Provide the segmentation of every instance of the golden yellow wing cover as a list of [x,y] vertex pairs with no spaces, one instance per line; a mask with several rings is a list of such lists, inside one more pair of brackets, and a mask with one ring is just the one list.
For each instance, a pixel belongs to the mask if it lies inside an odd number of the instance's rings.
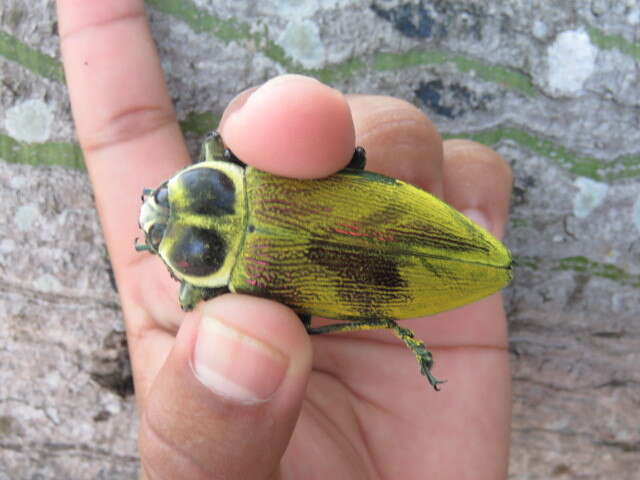
[[230,290],[275,299],[292,307],[298,312],[335,319],[356,320],[412,318],[448,310],[485,297],[503,288],[511,280],[511,255],[503,244],[459,212],[428,193],[407,183],[376,174],[358,170],[346,170],[328,178],[317,180],[295,180],[279,177],[251,168],[246,168],[247,229],[230,282]]

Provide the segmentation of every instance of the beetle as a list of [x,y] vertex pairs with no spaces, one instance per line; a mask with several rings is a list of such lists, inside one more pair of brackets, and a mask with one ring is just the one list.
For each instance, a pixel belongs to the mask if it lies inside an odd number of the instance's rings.
[[[344,170],[323,179],[301,180],[277,176],[246,165],[225,147],[220,135],[214,131],[204,142],[199,162],[182,170],[154,190],[144,189],[139,225],[145,236],[145,243],[136,245],[137,250],[159,254],[174,279],[181,283],[179,298],[181,307],[188,312],[198,303],[226,292],[243,293],[276,300],[287,305],[299,314],[309,334],[388,328],[394,332],[416,356],[422,373],[437,391],[441,382],[432,375],[433,357],[422,341],[416,339],[412,331],[399,325],[397,320],[424,316],[452,309],[485,297],[503,288],[512,278],[512,258],[507,248],[489,233],[452,207],[423,190],[402,181],[363,170],[366,162],[364,149],[358,147]],[[311,324],[312,315],[343,321],[315,328]]]

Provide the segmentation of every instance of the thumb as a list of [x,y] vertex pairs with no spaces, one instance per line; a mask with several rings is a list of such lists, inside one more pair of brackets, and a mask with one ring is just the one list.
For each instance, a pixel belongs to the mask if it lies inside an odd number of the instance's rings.
[[294,312],[282,305],[272,301],[243,295],[225,295],[202,305],[196,312],[187,316],[177,336],[175,344],[150,390],[142,412],[139,441],[142,465],[147,479],[197,479],[268,479],[275,475],[298,417],[311,366],[311,344],[302,324]]

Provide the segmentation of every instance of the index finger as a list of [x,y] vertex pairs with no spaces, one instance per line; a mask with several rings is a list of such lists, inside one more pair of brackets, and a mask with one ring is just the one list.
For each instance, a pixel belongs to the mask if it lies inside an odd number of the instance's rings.
[[190,162],[164,81],[158,57],[149,29],[142,0],[111,0],[107,2],[89,2],[81,0],[57,0],[61,46],[72,108],[79,140],[84,152],[106,241],[117,279],[122,269],[136,258],[133,243],[138,232],[137,219],[140,206],[140,195],[144,187],[155,187],[174,172]]

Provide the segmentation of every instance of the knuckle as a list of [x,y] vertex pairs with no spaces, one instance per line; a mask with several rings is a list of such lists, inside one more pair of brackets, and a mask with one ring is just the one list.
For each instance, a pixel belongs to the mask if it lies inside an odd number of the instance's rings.
[[393,138],[402,143],[424,142],[431,144],[440,144],[441,139],[436,127],[426,114],[415,106],[404,100],[390,97],[378,97],[371,100],[367,106],[363,108],[357,118],[356,126],[359,135],[366,137]]
[[84,133],[80,138],[83,150],[88,153],[94,152],[108,147],[136,140],[145,136],[156,132],[167,126],[175,124],[176,120],[175,112],[171,109],[153,105],[134,105],[120,112],[116,112],[94,130]]
[[83,2],[75,2],[74,9],[81,12],[73,16],[63,15],[61,19],[59,32],[60,40],[63,44],[74,38],[93,34],[100,29],[111,28],[115,25],[131,22],[146,21],[146,15],[142,5],[133,5],[122,1],[122,5],[112,5],[111,8],[102,9],[90,4]]
[[172,434],[164,427],[166,423],[156,415],[149,414],[147,408],[141,416],[139,431],[138,446],[143,469],[149,480],[158,480],[182,478],[189,478],[195,480],[206,479],[210,478],[211,473],[198,464],[188,453],[182,450],[170,436]]
[[509,164],[502,155],[492,148],[486,145],[470,139],[449,139],[444,142],[445,159],[450,163],[460,162],[476,164],[483,169],[501,177],[511,178],[512,174],[511,168]]

